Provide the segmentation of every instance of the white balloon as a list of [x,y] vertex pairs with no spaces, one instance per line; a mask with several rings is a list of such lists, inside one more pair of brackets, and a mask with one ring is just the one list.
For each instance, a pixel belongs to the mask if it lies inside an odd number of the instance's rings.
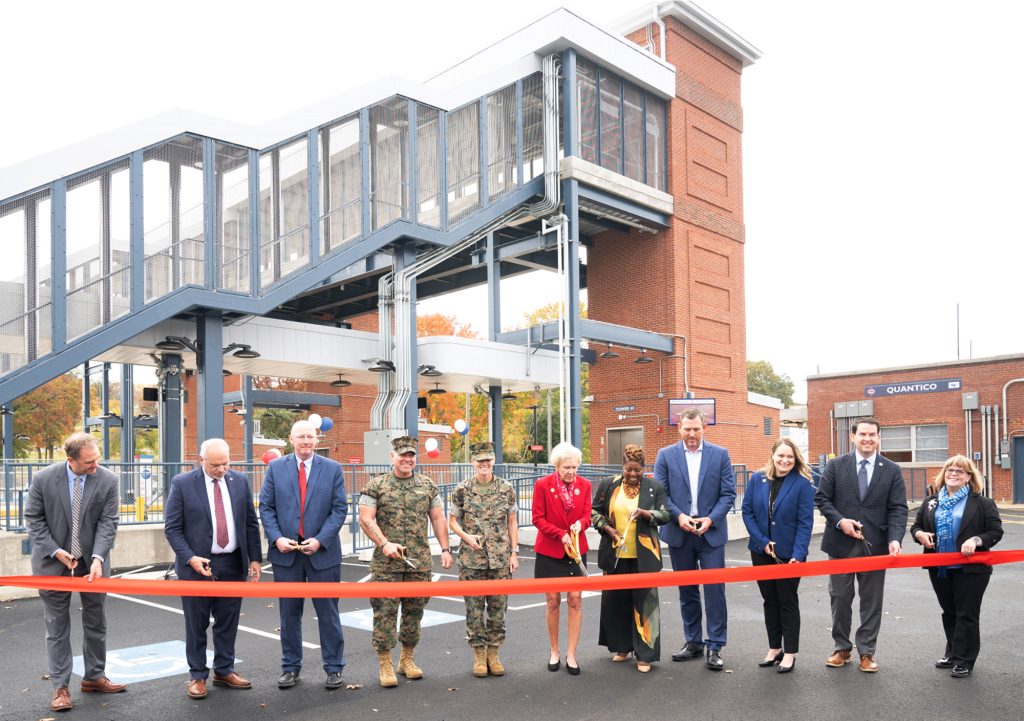
[[425,440],[424,446],[425,450],[429,453],[438,450],[438,440],[435,438],[429,438]]
[[464,435],[468,432],[469,428],[467,422],[463,419],[459,418],[454,423],[454,428],[457,433]]
[[315,429],[320,429],[322,422],[322,415],[314,413],[308,417],[308,421],[312,424]]

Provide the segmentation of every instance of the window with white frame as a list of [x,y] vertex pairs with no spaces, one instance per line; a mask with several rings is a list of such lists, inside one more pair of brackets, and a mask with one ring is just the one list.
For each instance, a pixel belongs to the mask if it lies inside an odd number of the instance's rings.
[[881,430],[881,453],[895,462],[943,462],[948,456],[948,426],[943,423],[933,425],[901,426],[884,427]]

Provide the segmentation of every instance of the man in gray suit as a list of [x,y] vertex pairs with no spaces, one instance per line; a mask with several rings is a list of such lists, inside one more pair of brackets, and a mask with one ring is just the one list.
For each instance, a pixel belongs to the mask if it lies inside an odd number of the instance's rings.
[[[826,520],[821,549],[833,560],[883,554],[900,555],[902,538],[905,534],[908,514],[905,485],[899,466],[879,453],[880,425],[875,418],[860,418],[853,422],[850,438],[854,451],[829,461],[815,497],[815,504]],[[834,651],[825,662],[827,666],[837,668],[850,663],[852,651],[851,639],[852,605],[856,583],[860,597],[860,625],[856,633],[856,643],[860,658],[859,669],[864,672],[877,672],[878,665],[874,658],[882,614],[885,569],[876,571],[831,575],[829,583]]]
[[[32,545],[31,565],[34,576],[86,576],[87,582],[109,575],[109,555],[114,543],[119,514],[117,478],[112,472],[98,466],[100,455],[95,439],[87,433],[75,433],[64,442],[67,461],[54,464],[35,474],[29,488],[25,519]],[[40,591],[43,603],[49,673],[54,689],[50,708],[56,712],[72,709],[69,687],[73,659],[70,638],[70,592]],[[82,692],[118,693],[126,690],[126,685],[113,683],[105,677],[106,641],[105,594],[81,592],[84,672],[80,688]]]

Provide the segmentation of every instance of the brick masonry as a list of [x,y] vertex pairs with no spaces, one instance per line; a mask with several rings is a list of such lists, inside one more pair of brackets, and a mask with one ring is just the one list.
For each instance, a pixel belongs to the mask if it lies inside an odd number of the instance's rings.
[[[962,392],[979,392],[979,405],[1000,405],[1000,435],[1003,415],[1002,388],[1010,380],[1024,377],[1024,356],[1004,356],[996,358],[886,370],[812,377],[808,379],[808,403],[809,449],[812,458],[829,453],[835,440],[830,438],[830,413],[835,403],[866,399],[865,387],[871,385],[951,378],[962,378],[962,390],[883,397],[874,396],[874,414],[883,427],[911,425],[944,424],[948,426],[949,455],[966,452],[965,414],[962,408]],[[1008,387],[1007,404],[1010,410],[1008,421],[1010,431],[1024,427],[1024,383]],[[995,467],[992,476],[992,496],[997,500],[1013,500],[1011,471]],[[982,451],[981,410],[972,412],[973,451]],[[919,465],[937,469],[941,464],[929,463]]]

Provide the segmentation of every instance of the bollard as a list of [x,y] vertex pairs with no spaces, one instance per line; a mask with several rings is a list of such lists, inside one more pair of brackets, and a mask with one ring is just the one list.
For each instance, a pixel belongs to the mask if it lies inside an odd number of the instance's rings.
[[146,520],[146,516],[145,499],[141,497],[137,496],[135,500],[135,511],[136,521],[141,522]]

